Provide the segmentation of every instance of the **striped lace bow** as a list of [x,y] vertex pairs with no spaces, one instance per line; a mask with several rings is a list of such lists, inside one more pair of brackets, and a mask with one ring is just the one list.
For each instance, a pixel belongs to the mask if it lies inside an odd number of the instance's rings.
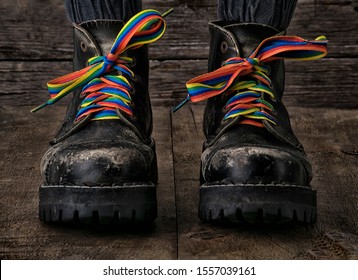
[[[124,112],[131,116],[133,112],[131,105],[132,100],[130,95],[132,88],[128,80],[123,74],[134,79],[134,74],[126,65],[132,63],[133,59],[122,55],[128,50],[138,48],[142,46],[157,41],[164,34],[166,27],[164,17],[169,14],[172,10],[162,15],[158,11],[152,10],[144,10],[131,18],[124,26],[118,34],[110,51],[106,56],[96,56],[89,59],[87,67],[80,70],[55,79],[47,83],[50,94],[50,99],[43,104],[32,110],[33,113],[48,105],[52,105],[76,89],[82,87],[81,95],[84,96],[75,120],[83,118],[91,114],[91,120],[119,119],[117,110]],[[113,70],[117,70],[121,74],[115,75],[110,74]]]
[[[236,118],[240,115],[239,123],[263,127],[263,120],[276,124],[276,120],[272,115],[273,107],[270,103],[264,100],[265,94],[275,99],[270,78],[268,76],[269,70],[265,63],[280,59],[301,60],[312,60],[324,57],[327,53],[327,42],[325,36],[321,36],[310,42],[299,37],[287,36],[276,36],[265,39],[248,58],[235,57],[227,60],[222,67],[212,72],[197,77],[188,81],[186,85],[188,92],[187,98],[172,110],[175,112],[189,101],[198,102],[222,94],[228,94],[230,97],[225,107],[226,112],[224,119]],[[246,78],[237,79],[244,76]]]

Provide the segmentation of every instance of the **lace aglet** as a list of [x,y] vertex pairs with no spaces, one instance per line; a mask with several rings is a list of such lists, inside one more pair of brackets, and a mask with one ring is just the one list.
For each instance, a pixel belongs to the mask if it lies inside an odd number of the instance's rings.
[[48,105],[48,103],[44,103],[39,106],[31,110],[32,113],[34,113],[40,110]]
[[172,8],[170,9],[164,13],[162,15],[163,19],[164,18],[168,16],[172,13],[174,12],[174,8]]
[[175,107],[172,109],[173,114],[174,113],[184,106],[186,103],[190,101],[190,97],[188,95],[187,98],[180,103]]

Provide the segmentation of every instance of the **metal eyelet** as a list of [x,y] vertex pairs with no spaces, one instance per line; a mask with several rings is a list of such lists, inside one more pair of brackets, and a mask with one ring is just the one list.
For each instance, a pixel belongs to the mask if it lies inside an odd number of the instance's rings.
[[133,109],[137,108],[136,107],[135,103],[132,99],[131,102],[130,101],[129,106]]
[[225,124],[229,122],[230,120],[231,122],[231,118],[225,118],[225,114],[221,121],[222,124]]
[[132,63],[130,65],[131,67],[135,67],[137,64],[137,62],[136,58],[132,58]]
[[[74,126],[75,125],[79,123],[81,119],[77,119],[77,117],[75,117],[73,121]],[[80,104],[77,108],[77,112],[76,110],[77,114],[81,109],[81,105]]]
[[221,44],[221,51],[222,53],[226,53],[228,50],[228,43],[225,41],[224,40]]
[[132,78],[131,76],[131,80],[134,82],[137,82],[138,80],[137,76],[135,74]]
[[267,75],[269,76],[271,74],[271,70],[272,71],[270,66],[266,65],[265,66],[267,70]]
[[80,44],[81,50],[84,52],[88,51],[87,50],[87,46],[84,41],[81,41]]
[[130,119],[132,119],[132,121],[137,121],[137,116],[135,116],[134,113],[131,117],[130,115]]
[[73,125],[77,125],[80,121],[80,119],[75,118],[72,123]]
[[224,107],[222,110],[222,112],[224,115],[224,116],[231,110],[228,108]]
[[277,103],[277,99],[275,96],[274,98],[270,96],[270,100],[275,103]]

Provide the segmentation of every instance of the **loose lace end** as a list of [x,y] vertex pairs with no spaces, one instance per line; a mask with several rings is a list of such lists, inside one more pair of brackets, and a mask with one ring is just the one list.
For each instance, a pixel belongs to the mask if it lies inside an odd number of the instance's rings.
[[44,103],[35,108],[30,111],[33,113],[34,113],[40,110],[50,104],[47,103]]
[[175,107],[172,109],[173,114],[174,113],[184,106],[186,103],[190,101],[190,97],[188,95],[187,98],[180,103]]
[[162,15],[163,19],[164,18],[168,16],[174,12],[174,8],[172,8],[170,9],[164,13]]

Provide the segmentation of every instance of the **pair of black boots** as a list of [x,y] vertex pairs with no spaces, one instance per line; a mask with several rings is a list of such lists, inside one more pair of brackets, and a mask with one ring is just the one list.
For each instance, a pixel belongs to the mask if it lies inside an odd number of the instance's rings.
[[[72,222],[110,224],[135,223],[151,223],[157,216],[156,186],[158,175],[155,142],[151,137],[152,127],[152,114],[148,88],[148,55],[146,46],[126,51],[126,56],[133,59],[127,66],[135,75],[112,69],[114,74],[127,78],[132,88],[130,105],[134,113],[130,115],[117,110],[119,118],[93,121],[90,117],[76,119],[85,95],[79,90],[75,91],[67,111],[64,123],[41,162],[41,171],[46,179],[40,189],[39,215],[43,222]],[[207,101],[204,118],[205,140],[201,162],[199,216],[203,221],[220,221],[258,223],[282,223],[294,220],[312,224],[316,219],[316,192],[310,186],[311,168],[301,144],[293,134],[287,112],[281,100],[284,88],[284,64],[282,60],[265,63],[274,97],[269,100],[273,108],[276,124],[264,121],[262,127],[239,123],[240,117],[225,119],[225,106],[230,98],[230,94],[212,97]],[[212,22],[210,26],[211,40],[209,62],[209,71],[221,68],[224,62],[233,57],[248,57],[265,38],[281,35],[280,31],[268,26],[251,23]],[[124,23],[120,21],[99,20],[76,25],[74,29],[74,69],[78,70],[86,67],[90,58],[95,56],[106,55]]]

